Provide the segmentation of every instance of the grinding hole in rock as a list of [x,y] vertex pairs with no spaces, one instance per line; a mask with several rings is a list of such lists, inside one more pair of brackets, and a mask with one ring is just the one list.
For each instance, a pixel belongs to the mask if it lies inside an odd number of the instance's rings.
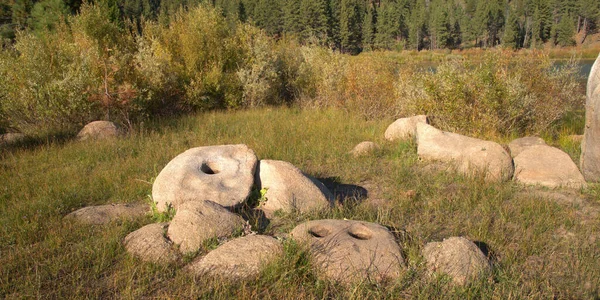
[[360,224],[355,224],[349,228],[348,233],[350,236],[356,239],[363,240],[369,240],[372,236],[371,231],[367,228],[364,226]]
[[311,228],[310,228],[308,232],[313,236],[319,238],[325,237],[326,236],[330,234],[329,230],[324,227],[320,226],[315,226]]
[[220,171],[216,163],[212,162],[203,162],[200,168],[201,172],[202,172],[208,175],[213,175],[219,173]]

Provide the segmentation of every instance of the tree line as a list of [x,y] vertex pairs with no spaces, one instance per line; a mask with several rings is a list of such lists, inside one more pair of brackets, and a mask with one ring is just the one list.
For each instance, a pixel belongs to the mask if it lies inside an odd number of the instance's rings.
[[[112,9],[111,20],[122,25],[126,22],[139,24],[142,19],[155,20],[168,25],[170,15],[180,8],[205,2],[220,8],[224,16],[231,22],[248,22],[263,29],[269,34],[276,37],[294,37],[303,43],[316,43],[351,54],[369,50],[436,49],[448,49],[478,47],[486,48],[501,45],[508,48],[537,48],[544,44],[567,46],[583,43],[589,35],[598,31],[600,20],[600,1],[596,0],[204,0],[98,0]],[[52,28],[62,16],[77,13],[82,0],[0,0],[0,36],[5,40],[12,40],[16,31],[28,28],[35,30]]]

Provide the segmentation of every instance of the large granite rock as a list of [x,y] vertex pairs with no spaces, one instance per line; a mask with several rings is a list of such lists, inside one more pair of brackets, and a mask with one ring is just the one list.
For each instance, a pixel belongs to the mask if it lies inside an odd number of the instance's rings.
[[588,77],[586,97],[586,119],[584,132],[584,136],[582,144],[581,165],[581,170],[586,180],[593,182],[600,182],[600,54],[594,64]]
[[254,152],[244,144],[234,145],[208,146],[189,149],[171,160],[158,175],[153,185],[152,195],[159,211],[166,211],[169,205],[176,209],[183,203],[189,201],[211,200],[225,207],[237,206],[246,200],[250,194],[254,181],[254,174],[257,163],[257,158]]
[[309,247],[312,262],[326,278],[346,284],[355,283],[362,281],[370,281],[381,282],[398,278],[405,266],[400,247],[396,242],[394,237],[387,228],[377,224],[359,221],[343,220],[314,220],[299,225],[289,234],[292,238],[301,243],[306,243]]
[[153,223],[145,226],[133,232],[126,236],[123,243],[128,252],[138,257],[143,261],[164,264],[172,263],[178,260],[179,257],[171,242],[164,236],[168,226],[168,223]]
[[232,213],[220,205],[211,201],[206,200],[204,201],[189,201],[180,205],[168,229],[167,235],[174,243],[179,245],[179,250],[184,254],[198,251],[205,240],[215,237],[219,238],[223,237],[227,237],[244,227],[245,221],[238,215]]
[[515,157],[519,155],[522,151],[531,146],[540,145],[546,145],[545,141],[542,138],[538,137],[522,137],[524,138],[519,138],[512,141],[508,144],[508,146],[510,150],[511,157]]
[[87,140],[101,140],[106,139],[115,138],[119,136],[119,132],[117,126],[113,123],[109,121],[94,121],[84,126],[84,128],[78,133],[77,138],[82,141]]
[[462,237],[452,237],[440,242],[431,242],[426,245],[422,252],[426,262],[428,271],[430,275],[437,274],[445,274],[451,276],[454,284],[463,285],[482,276],[491,272],[491,266],[487,258],[475,244],[467,239]]
[[312,210],[327,208],[331,206],[334,198],[330,191],[319,181],[304,174],[297,168],[290,163],[276,160],[260,160],[256,175],[256,184],[258,188],[267,190],[265,195],[266,201],[261,204],[260,208],[269,216],[279,209],[285,212],[297,211],[302,212],[308,212]]
[[512,176],[514,171],[511,157],[502,146],[494,142],[486,141],[449,132],[445,132],[423,123],[417,123],[417,152],[420,158],[426,160],[432,160],[454,165],[459,172],[468,175],[483,175],[487,181],[500,181],[509,180]]
[[212,276],[225,278],[231,280],[240,280],[259,275],[263,266],[278,259],[283,254],[283,247],[277,240],[271,237],[262,235],[252,235],[234,239],[229,241],[192,263],[187,269],[197,276]]
[[428,124],[427,117],[428,116],[422,115],[399,119],[389,125],[384,134],[385,139],[389,141],[406,140],[410,140],[415,136],[416,132],[416,125],[419,123]]
[[65,219],[69,219],[77,221],[81,223],[99,225],[106,224],[115,221],[128,219],[131,220],[143,216],[151,210],[147,204],[109,204],[105,205],[85,207],[70,213],[64,217]]
[[575,163],[571,159],[569,155],[561,150],[547,145],[536,145],[528,147],[514,158],[515,169],[514,180],[525,184],[546,186],[551,188],[560,187],[565,187],[580,188],[586,186],[585,180]]

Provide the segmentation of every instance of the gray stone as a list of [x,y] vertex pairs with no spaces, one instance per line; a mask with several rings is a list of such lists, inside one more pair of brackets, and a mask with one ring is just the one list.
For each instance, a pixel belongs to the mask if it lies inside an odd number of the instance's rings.
[[250,194],[254,181],[254,174],[257,163],[257,158],[254,152],[244,144],[234,145],[208,146],[189,149],[171,160],[158,175],[153,185],[152,195],[159,211],[166,211],[169,205],[176,209],[183,203],[189,201],[211,200],[225,207],[237,206],[246,200]]
[[0,135],[0,146],[7,145],[12,145],[20,142],[24,140],[26,136],[24,134],[20,133],[6,133]]
[[330,191],[319,181],[304,174],[297,168],[290,163],[276,160],[260,160],[256,175],[256,184],[259,189],[267,189],[265,196],[266,201],[261,204],[260,208],[264,211],[267,216],[271,216],[275,211],[280,210],[285,212],[298,211],[302,213],[330,207],[333,203],[334,198]]
[[377,224],[359,221],[345,220],[316,220],[303,223],[294,228],[290,234],[292,238],[301,243],[306,243],[309,247],[312,263],[326,278],[346,284],[355,283],[362,281],[372,281],[381,282],[398,278],[405,266],[400,247],[396,242],[394,237],[387,228]]
[[528,147],[514,158],[515,170],[514,179],[519,182],[530,185],[539,185],[552,188],[563,187],[580,188],[586,186],[585,180],[575,163],[571,159],[569,155],[561,150],[547,145],[537,145]]
[[537,137],[522,137],[524,138],[519,138],[512,141],[508,144],[508,146],[510,150],[511,157],[515,157],[519,155],[522,151],[531,146],[538,145],[546,145],[545,141],[541,138]]
[[171,242],[165,237],[165,233],[168,223],[153,223],[145,226],[127,235],[124,240],[124,246],[129,253],[138,257],[143,261],[156,263],[167,264],[177,261],[179,257]]
[[376,143],[368,141],[364,141],[356,145],[350,153],[355,157],[365,156],[371,154],[380,148]]
[[585,179],[591,182],[600,182],[600,54],[594,64],[588,77],[586,97],[586,118],[584,132],[584,136],[581,148],[582,150],[580,163],[582,172]]
[[188,270],[197,276],[209,276],[220,277],[232,280],[241,280],[259,275],[264,265],[274,261],[283,255],[283,246],[275,239],[271,237],[262,235],[251,235],[228,241],[209,253],[205,256],[198,259],[189,266]]
[[416,127],[418,123],[428,124],[427,116],[423,115],[420,115],[407,118],[401,118],[389,125],[385,132],[384,136],[386,140],[390,141],[394,141],[401,140],[403,141],[412,139],[416,133]]
[[127,219],[130,220],[143,216],[151,210],[147,204],[141,204],[112,204],[96,206],[85,207],[70,213],[64,218],[71,219],[81,223],[99,225],[106,224],[114,221]]
[[119,132],[115,124],[109,121],[94,121],[84,126],[85,127],[77,134],[77,137],[80,141],[88,140],[102,140],[106,139],[115,138],[119,136]]
[[437,274],[445,274],[451,276],[454,284],[463,285],[467,283],[491,272],[491,266],[487,258],[475,244],[467,239],[462,237],[452,237],[440,242],[431,242],[426,244],[422,252],[426,262],[428,271],[430,275]]
[[487,181],[500,181],[509,180],[513,174],[513,166],[511,157],[502,146],[494,142],[463,136],[455,133],[445,132],[423,123],[417,123],[417,152],[420,158],[424,160],[438,161],[453,165],[458,172],[468,175],[482,175]]
[[245,222],[240,216],[233,213],[218,204],[211,201],[206,200],[204,201],[189,201],[180,205],[168,229],[167,235],[174,243],[179,245],[179,249],[183,254],[198,251],[204,241],[214,237],[220,238],[230,236],[244,227]]

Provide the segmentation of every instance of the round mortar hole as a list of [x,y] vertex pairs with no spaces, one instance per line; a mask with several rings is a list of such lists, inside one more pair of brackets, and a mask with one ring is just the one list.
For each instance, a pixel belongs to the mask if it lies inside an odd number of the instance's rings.
[[350,227],[348,231],[348,234],[352,237],[356,239],[363,240],[367,240],[372,238],[372,232],[366,226],[359,224],[355,224]]
[[211,162],[205,162],[201,164],[200,171],[204,173],[209,175],[213,175],[219,173],[220,171],[215,163]]
[[327,236],[330,233],[329,230],[322,226],[321,226],[318,225],[313,227],[308,230],[308,233],[315,237],[320,238]]

